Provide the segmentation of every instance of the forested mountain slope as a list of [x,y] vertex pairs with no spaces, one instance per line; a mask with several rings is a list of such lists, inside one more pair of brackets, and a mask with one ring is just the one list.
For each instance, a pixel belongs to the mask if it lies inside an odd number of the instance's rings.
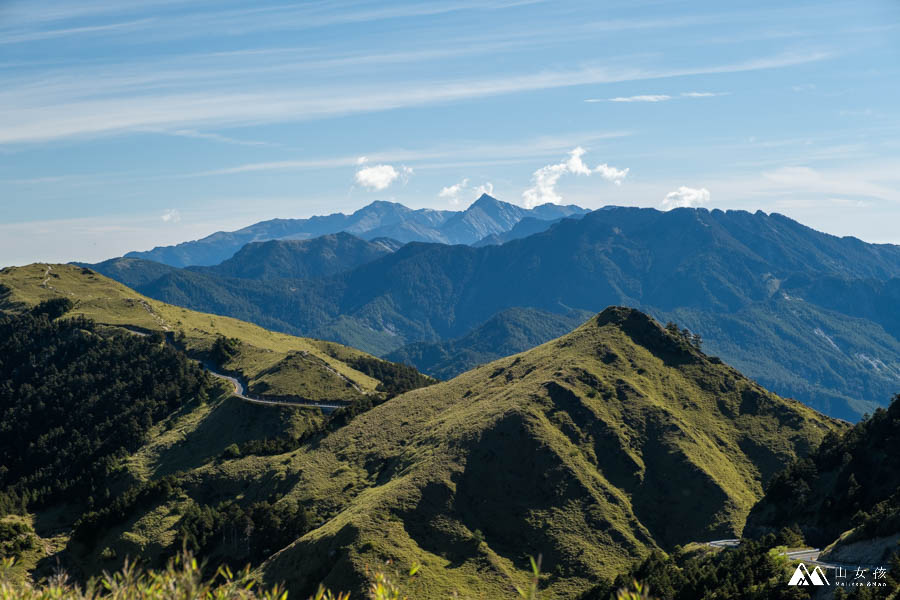
[[[796,397],[829,414],[853,420],[887,402],[900,386],[900,344],[896,311],[891,311],[900,275],[900,248],[822,234],[778,214],[679,208],[668,212],[611,206],[577,219],[564,219],[546,231],[497,246],[478,247],[410,243],[388,255],[334,277],[314,280],[256,280],[216,277],[180,270],[134,284],[143,293],[172,303],[250,320],[274,329],[339,341],[383,356],[408,344],[443,342],[462,338],[503,310],[519,306],[562,314],[575,310],[596,312],[613,303],[638,307],[663,321],[674,320],[703,336],[708,349],[781,394]],[[519,349],[503,344],[493,350],[497,356]]]
[[753,509],[748,524],[748,533],[759,535],[785,527],[798,526],[810,544],[824,546],[833,542],[844,532],[854,529],[852,539],[898,536],[900,532],[900,455],[897,450],[900,439],[900,399],[898,395],[887,409],[879,409],[868,419],[861,422],[842,435],[828,435],[814,453],[793,463],[773,480],[761,502]]

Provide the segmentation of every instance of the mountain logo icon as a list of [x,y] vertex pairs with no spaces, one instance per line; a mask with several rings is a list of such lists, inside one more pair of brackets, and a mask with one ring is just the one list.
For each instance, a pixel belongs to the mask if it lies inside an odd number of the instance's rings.
[[789,586],[825,586],[830,585],[822,568],[817,565],[811,573],[803,563],[799,563],[788,584]]

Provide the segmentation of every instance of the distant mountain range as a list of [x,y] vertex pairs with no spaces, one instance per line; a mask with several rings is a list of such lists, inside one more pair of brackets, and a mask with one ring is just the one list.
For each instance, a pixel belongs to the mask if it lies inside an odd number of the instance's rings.
[[173,246],[157,247],[147,252],[129,252],[124,257],[145,259],[176,267],[216,265],[229,258],[248,243],[272,240],[303,239],[341,232],[351,233],[363,239],[390,238],[404,243],[414,241],[450,244],[472,244],[487,237],[507,233],[525,218],[536,221],[529,226],[532,232],[561,218],[586,214],[588,210],[575,206],[563,206],[547,204],[528,209],[504,202],[484,194],[463,211],[423,209],[414,210],[397,203],[376,201],[349,215],[338,213],[301,219],[275,219],[261,222],[233,232],[218,232],[199,240],[186,242]]
[[[839,238],[815,231],[779,214],[680,208],[666,213],[651,209],[608,207],[574,219],[563,219],[528,237],[480,247],[417,242],[362,251],[364,242],[346,236],[295,247],[282,241],[250,247],[226,267],[176,269],[146,261],[119,259],[96,265],[96,269],[154,298],[199,310],[233,316],[286,332],[338,341],[380,355],[409,360],[429,374],[452,375],[480,361],[515,352],[559,334],[555,326],[531,327],[527,335],[497,335],[497,325],[510,317],[498,314],[516,307],[564,315],[577,311],[596,312],[612,304],[633,306],[702,334],[705,347],[780,394],[799,398],[828,414],[854,420],[886,403],[900,387],[900,321],[894,308],[900,298],[900,246],[868,244],[854,238]],[[259,267],[253,259],[241,268],[242,255],[264,251],[280,257],[273,269]],[[322,248],[348,257],[321,262]],[[354,268],[367,251],[381,256]],[[307,258],[285,258],[293,253]]]

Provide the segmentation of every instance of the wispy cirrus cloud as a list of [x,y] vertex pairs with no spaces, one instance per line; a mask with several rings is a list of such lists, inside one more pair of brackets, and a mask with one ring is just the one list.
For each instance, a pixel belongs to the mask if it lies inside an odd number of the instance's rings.
[[695,91],[691,92],[684,92],[680,94],[681,97],[694,98],[703,98],[723,96],[730,95],[730,92],[698,92]]
[[461,144],[387,150],[369,153],[365,156],[351,155],[290,160],[255,162],[186,174],[180,177],[202,177],[273,171],[299,171],[341,168],[372,162],[393,162],[414,163],[418,169],[421,164],[429,168],[521,163],[539,157],[555,156],[573,146],[586,145],[627,137],[632,133],[625,131],[581,131],[576,133],[524,138],[506,143],[493,143],[474,140]]
[[31,31],[12,32],[0,37],[0,45],[8,45],[45,40],[54,38],[87,35],[96,35],[102,33],[118,33],[139,28],[151,23],[154,19],[142,19],[130,21],[99,25]]
[[637,96],[623,97],[616,97],[608,99],[609,102],[623,102],[627,103],[632,102],[659,102],[671,100],[673,96],[665,95],[635,95]]
[[[203,91],[158,92],[143,90],[133,95],[127,93],[128,84],[123,82],[120,92],[96,97],[92,88],[96,82],[80,80],[76,75],[67,75],[64,81],[45,82],[36,89],[10,90],[0,94],[0,101],[6,108],[0,116],[0,144],[36,142],[79,136],[109,135],[142,128],[162,127],[188,129],[282,122],[295,122],[328,117],[375,112],[564,87],[783,68],[823,60],[832,55],[824,52],[769,56],[730,64],[673,69],[645,69],[596,66],[564,71],[541,71],[505,77],[420,81],[413,85],[405,80],[389,86],[383,84],[320,88],[285,87],[276,80],[253,92],[235,89],[231,80],[207,82]],[[176,71],[173,76],[185,79],[185,73]]]
[[205,132],[189,129],[177,129],[175,130],[147,130],[151,132],[193,139],[205,140],[228,144],[246,146],[274,146],[277,145],[270,142],[252,140],[244,140],[215,133]]
[[116,24],[102,24],[85,27],[64,27],[56,24],[47,29],[46,24],[77,22],[87,18],[98,20],[128,14],[133,14],[153,9],[159,16],[152,28],[150,20],[132,22],[145,30],[147,37],[170,39],[207,37],[217,34],[231,35],[292,30],[301,30],[386,20],[431,17],[462,11],[494,11],[540,3],[545,0],[509,0],[438,2],[419,2],[393,5],[381,3],[367,5],[349,2],[315,3],[281,3],[262,0],[250,6],[238,6],[201,0],[150,0],[136,3],[88,2],[81,6],[65,3],[48,2],[35,11],[28,6],[12,10],[5,20],[9,25],[0,29],[0,43],[13,44],[88,33],[99,34],[118,34],[120,27]]
[[729,92],[684,92],[675,96],[667,94],[648,94],[620,97],[616,97],[604,99],[600,98],[592,98],[584,100],[587,103],[610,102],[621,103],[632,103],[636,102],[640,103],[644,102],[648,103],[665,102],[679,97],[684,98],[706,98],[720,96],[729,95]]

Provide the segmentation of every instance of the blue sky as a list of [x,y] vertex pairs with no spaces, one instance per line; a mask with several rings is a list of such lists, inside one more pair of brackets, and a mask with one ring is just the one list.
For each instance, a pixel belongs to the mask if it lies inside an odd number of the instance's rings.
[[826,232],[900,244],[900,3],[895,0],[779,2],[460,0],[437,2],[160,0],[0,1],[0,265],[46,261],[97,260],[236,228],[264,219],[352,211],[376,199],[399,201],[412,207],[463,208],[485,189],[502,200],[524,205],[552,201],[594,208],[609,204],[666,207],[685,205],[780,212]]

